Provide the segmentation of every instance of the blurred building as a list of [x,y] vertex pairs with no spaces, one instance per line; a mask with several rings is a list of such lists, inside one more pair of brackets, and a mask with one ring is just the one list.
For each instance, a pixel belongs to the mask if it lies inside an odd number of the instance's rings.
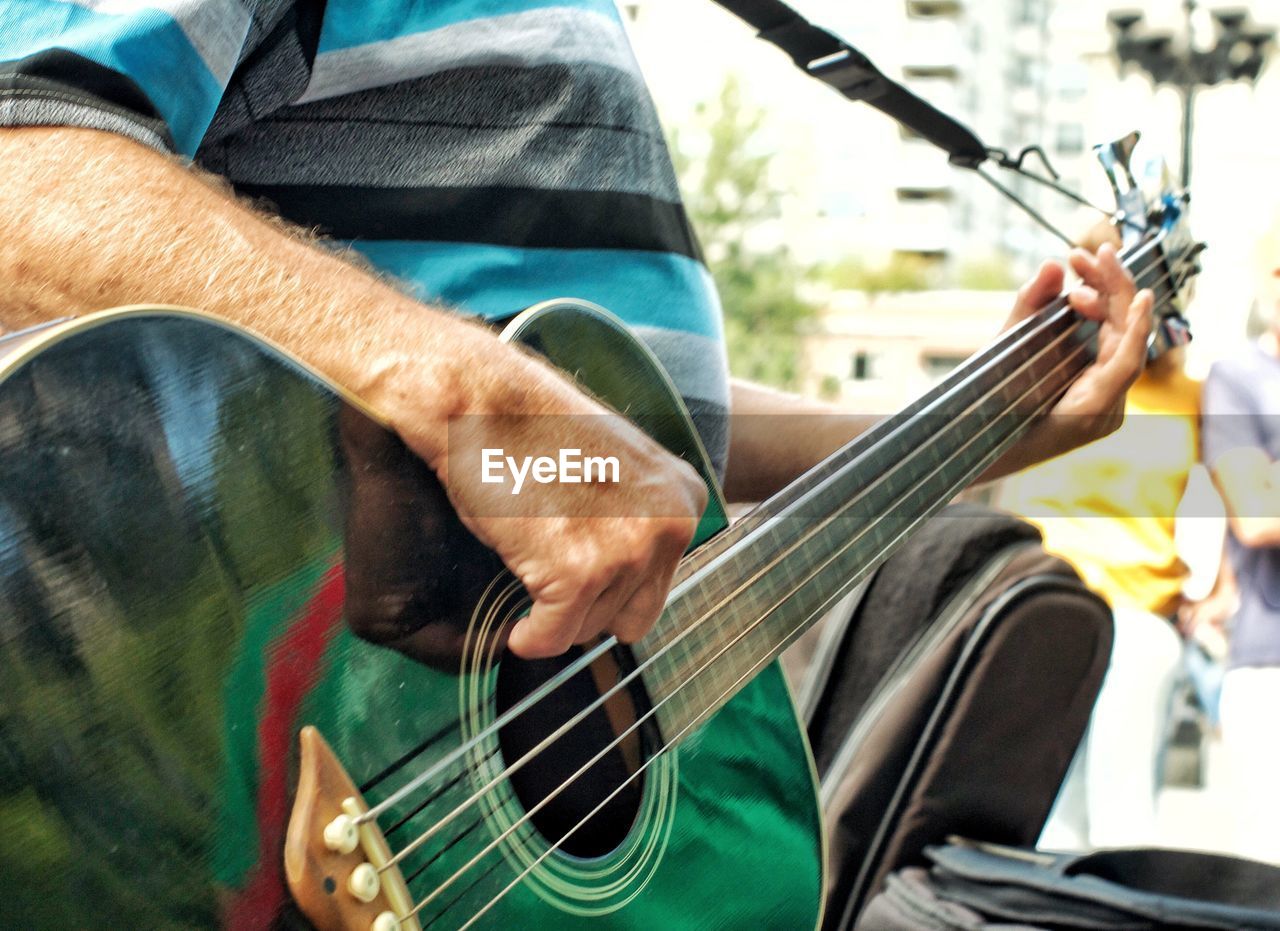
[[[969,262],[1001,263],[1020,279],[1043,257],[1060,256],[1064,248],[973,174],[949,167],[944,156],[868,107],[853,105],[798,72],[787,58],[753,37],[749,29],[707,0],[640,0],[622,4],[632,23],[634,44],[666,124],[683,127],[696,124],[699,104],[716,98],[727,72],[739,74],[746,94],[769,114],[755,145],[773,154],[776,186],[788,192],[778,221],[760,235],[784,242],[806,263],[855,255],[872,265],[896,254],[915,256],[940,266],[954,282]],[[1154,91],[1144,76],[1118,76],[1106,23],[1107,12],[1126,5],[1122,0],[904,0],[854,4],[835,0],[792,0],[801,13],[849,38],[885,70],[973,127],[990,144],[1014,150],[1028,143],[1042,144],[1066,183],[1107,206],[1108,190],[1090,146],[1140,128],[1153,150],[1178,158],[1180,106],[1173,90]],[[1252,91],[1241,85],[1223,85],[1198,95],[1194,157],[1194,229],[1210,246],[1190,314],[1197,337],[1190,360],[1195,372],[1240,339],[1262,275],[1280,255],[1260,255],[1258,243],[1271,231],[1269,252],[1279,252],[1280,146],[1272,126],[1280,97],[1280,69],[1270,67]],[[1009,185],[1071,234],[1097,216],[1027,182],[1005,177]],[[1141,6],[1149,23],[1176,27],[1182,18],[1180,0],[1146,0]],[[1247,6],[1257,22],[1280,25],[1280,0],[1255,0]]]
[[[665,120],[671,125],[687,126],[700,102],[714,99],[726,72],[739,74],[749,98],[767,109],[761,144],[777,151],[776,183],[790,194],[778,231],[797,252],[810,259],[832,259],[852,252],[877,263],[896,254],[950,268],[1002,256],[1024,274],[1048,246],[1013,207],[979,179],[949,167],[945,155],[874,111],[851,104],[795,71],[789,60],[752,37],[750,30],[712,4],[677,0],[644,0],[623,5],[632,21],[635,44]],[[832,0],[813,0],[796,4],[813,21],[829,25],[865,50],[888,74],[901,79],[928,100],[975,128],[991,144],[1019,145],[1046,138],[1045,95],[1051,94],[1048,23],[1052,0],[915,0],[853,5]],[[1083,127],[1075,122],[1062,130],[1063,144],[1074,157],[1084,150]],[[1084,78],[1077,72],[1062,73],[1083,94]]]
[[893,414],[925,391],[995,336],[1011,309],[1015,296],[1009,292],[939,290],[923,292],[872,293],[849,291],[834,293],[806,342],[806,393],[838,402],[849,410],[872,415]]

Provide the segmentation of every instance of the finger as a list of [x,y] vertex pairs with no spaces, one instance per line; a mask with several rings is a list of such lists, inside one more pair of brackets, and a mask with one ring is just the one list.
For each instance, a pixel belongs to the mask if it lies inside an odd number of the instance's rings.
[[1136,296],[1131,304],[1123,333],[1111,356],[1095,369],[1094,386],[1104,396],[1123,393],[1141,372],[1145,361],[1147,342],[1150,330],[1150,319],[1154,298],[1150,290],[1145,289]]
[[1114,346],[1113,353],[1122,355],[1130,366],[1136,358],[1140,363],[1145,364],[1146,352],[1152,325],[1152,317],[1154,306],[1154,293],[1149,288],[1135,293],[1130,303],[1121,326],[1114,328],[1113,335],[1118,333],[1118,338],[1113,339]]
[[659,534],[657,547],[648,567],[642,576],[641,582],[611,628],[622,642],[635,643],[645,635],[661,615],[676,572],[696,529],[696,521],[669,521]]
[[1050,302],[1061,293],[1065,277],[1064,268],[1056,262],[1046,261],[1039,268],[1034,276],[1019,290],[1009,322],[1015,323],[1030,316]]
[[1068,304],[1078,313],[1092,320],[1100,321],[1106,318],[1106,310],[1097,290],[1087,285],[1079,285],[1071,290],[1068,294]]
[[529,614],[517,622],[511,631],[508,644],[513,653],[525,659],[546,658],[562,654],[576,641],[585,618],[593,605],[607,586],[607,582],[587,581],[575,585],[566,583],[560,591],[545,590],[537,594]]
[[1126,313],[1132,298],[1134,287],[1132,279],[1122,265],[1113,246],[1104,243],[1094,256],[1082,250],[1073,250],[1067,261],[1085,285],[1091,288],[1099,295],[1098,310],[1103,316],[1096,316],[1085,312],[1094,319],[1107,319],[1120,324],[1126,317]]
[[[635,593],[647,581],[643,572],[628,572],[619,575],[611,586],[604,591],[592,606],[579,630],[574,642],[579,644],[588,642],[603,632],[608,631],[617,635],[619,623]],[[656,618],[656,614],[648,620],[650,624]],[[649,629],[646,625],[641,632],[641,635]]]
[[1098,260],[1096,255],[1082,249],[1074,249],[1068,254],[1067,262],[1072,271],[1083,279],[1095,278]]
[[1133,278],[1121,262],[1117,250],[1111,244],[1104,244],[1098,250],[1098,264],[1106,292],[1111,295],[1116,319],[1126,319],[1128,309],[1137,291]]
[[669,588],[669,580],[655,579],[651,578],[644,581],[635,591],[611,624],[611,629],[621,642],[628,644],[636,643],[646,635],[660,616],[665,604]]

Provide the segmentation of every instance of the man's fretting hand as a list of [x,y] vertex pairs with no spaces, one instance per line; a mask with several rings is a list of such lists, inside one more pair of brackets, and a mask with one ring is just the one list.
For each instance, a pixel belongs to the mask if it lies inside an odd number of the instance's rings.
[[[1069,388],[1048,415],[1040,420],[983,478],[991,479],[1061,454],[1111,433],[1122,424],[1126,391],[1143,371],[1154,297],[1150,290],[1137,291],[1132,278],[1122,265],[1112,244],[1102,243],[1094,255],[1082,249],[1073,250],[1067,260],[1082,282],[1068,293],[1068,302],[1077,313],[1099,323],[1096,359]],[[1011,327],[1039,311],[1062,292],[1065,270],[1057,263],[1047,261],[1020,291],[1006,328]]]

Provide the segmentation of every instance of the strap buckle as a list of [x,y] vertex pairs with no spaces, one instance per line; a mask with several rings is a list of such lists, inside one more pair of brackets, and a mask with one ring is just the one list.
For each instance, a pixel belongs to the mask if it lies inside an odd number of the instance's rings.
[[844,45],[839,51],[808,63],[804,68],[810,75],[835,89],[849,99],[865,101],[881,96],[885,89],[885,77],[867,57],[854,48]]

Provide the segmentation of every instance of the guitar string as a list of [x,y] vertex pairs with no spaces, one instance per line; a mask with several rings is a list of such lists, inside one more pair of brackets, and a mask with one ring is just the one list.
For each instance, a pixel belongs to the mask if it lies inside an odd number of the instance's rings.
[[[459,814],[505,777],[515,772],[536,755],[578,723],[636,678],[650,665],[674,647],[678,641],[711,618],[721,605],[716,605],[712,610],[684,629],[680,635],[664,647],[661,653],[656,654],[637,667],[594,703],[585,708],[524,755],[521,759],[498,775],[495,779],[476,793],[447,816],[401,851],[385,868],[393,866],[440,831]],[[1052,344],[1040,350],[1030,360],[1008,375],[994,388],[976,402],[970,405],[971,409],[986,400],[989,395],[999,390],[1001,386],[1021,374],[1024,369],[1052,347]],[[761,571],[766,571],[774,566],[796,548],[802,546],[821,530],[821,526],[796,543],[788,550],[779,556],[769,565],[764,567]],[[499,720],[467,744],[473,746],[506,723]],[[1077,319],[1068,330],[1056,336],[1054,342],[1058,342],[1070,336],[1082,321]],[[840,510],[845,510],[859,501],[871,488],[864,488]],[[1033,332],[1014,348],[1022,348],[1034,341],[1035,337],[1042,334]],[[1173,276],[1170,272],[1154,282],[1152,286],[1158,286]],[[908,457],[883,476],[882,479],[896,470],[909,461]],[[1141,276],[1158,264],[1158,260],[1137,273]],[[1054,322],[1051,318],[1042,322],[1045,329]],[[609,638],[600,646],[609,645],[613,638]],[[753,580],[749,580],[739,588],[746,588]],[[395,799],[388,799],[383,806],[393,803]],[[412,784],[405,787],[406,791],[414,788]],[[543,698],[549,690],[544,686]],[[830,522],[830,517],[823,525]]]
[[[453,750],[357,819],[357,823],[363,824],[374,820],[455,763],[463,760],[469,751],[565,684],[619,644],[615,637],[610,636],[600,642],[502,714],[483,731]],[[1031,317],[1026,322],[1028,331],[1017,340],[1019,327],[1015,327],[996,339],[995,347],[1006,339],[1015,340],[983,363],[988,365],[1000,361],[1013,350],[1029,345],[1060,321],[1070,310],[1063,297],[1061,306],[1043,311],[1041,318]],[[1140,245],[1122,259],[1135,266],[1164,239],[1164,233]],[[1166,257],[1158,255],[1135,276],[1143,275],[1160,265]],[[640,665],[637,674],[665,653],[665,648]],[[1153,288],[1171,278],[1171,272],[1152,283]],[[1194,248],[1189,248],[1175,263],[1195,254]],[[673,647],[691,628],[687,629],[665,647]],[[836,468],[835,476],[846,467],[846,463]],[[899,433],[909,425],[904,424],[894,429]],[[833,476],[827,476],[816,488],[826,483]],[[805,489],[804,495],[810,494],[814,489]],[[885,440],[894,436],[892,431]]]
[[[416,907],[411,914],[415,914],[444,890],[448,886],[462,875],[496,846],[497,842],[514,832],[544,805],[565,788],[593,766],[602,756],[619,743],[656,711],[656,706],[599,753],[584,765],[549,796],[527,813],[525,817],[511,827],[500,837],[489,845],[462,867]],[[1075,348],[1067,358],[1059,361],[1052,371],[1039,381],[1034,383],[1029,389],[1011,403],[999,416],[997,420],[1002,419],[1012,414],[1016,415],[1018,406],[1048,382],[1058,370],[1069,364],[1077,356],[1089,347],[1084,343]],[[708,669],[717,658],[746,634],[746,630],[738,635],[733,641],[726,645],[700,669],[691,674],[686,681],[658,704],[663,704],[681,688],[695,677]],[[1007,436],[984,454],[989,462],[999,455],[999,450],[1011,444],[1021,431],[1015,423]],[[905,498],[917,490],[931,478],[939,472],[945,463],[939,463],[928,478],[919,480],[913,489],[899,496],[901,498]],[[1064,384],[1055,388],[1054,394],[1047,397],[1040,403],[1040,408],[1031,414],[1033,416],[1056,398],[1058,392],[1066,387],[1070,380],[1069,377]],[[728,691],[719,696],[716,701],[699,713],[695,720],[700,720],[712,711],[720,699],[733,691],[737,683],[735,682]],[[851,548],[856,545],[857,541],[862,535],[846,545],[843,549],[828,560],[826,566],[846,553]],[[973,469],[954,486],[962,488],[971,475],[975,473],[977,469]],[[649,763],[669,747],[675,743],[675,738],[657,751],[654,757],[650,759]],[[627,780],[620,786],[605,800],[604,804],[634,778],[635,774]],[[815,578],[825,567],[825,565],[814,572],[801,585],[807,584]],[[965,443],[957,453],[952,455],[953,458],[976,440],[976,436]],[[752,669],[773,655],[770,649],[762,659],[753,664]],[[593,816],[594,810],[573,829],[574,831]],[[1019,374],[1033,363],[1034,359],[1023,364],[1019,370]],[[775,605],[766,612],[766,617],[774,611],[781,603]],[[917,518],[913,523],[923,520],[927,513]],[[791,633],[793,633],[793,634],[804,626],[804,622]],[[907,532],[910,526],[899,534],[899,538]],[[1010,376],[1003,381],[1010,381],[1015,376]],[[1071,328],[1078,329],[1079,321]],[[561,844],[570,835],[566,835],[560,842]],[[678,734],[683,734],[687,728],[683,728]],[[993,389],[992,393],[1000,389]],[[1165,279],[1171,276],[1165,275]],[[881,553],[886,551],[882,548]],[[828,598],[828,603],[832,600]],[[647,762],[643,768],[647,767]]]
[[[715,701],[710,706],[685,725],[675,736],[613,790],[560,838],[523,870],[465,923],[459,927],[458,931],[465,931],[490,910],[545,859],[557,850],[575,833],[588,822],[623,789],[634,780],[664,752],[676,743],[688,731],[701,724],[704,719],[717,706]],[[720,694],[716,701],[732,694],[741,683],[752,678],[761,667],[771,659],[771,654],[767,654],[755,662]],[[989,450],[984,457],[987,463],[993,461],[1016,441],[1020,433],[1016,426],[1003,439]],[[1055,387],[1054,391],[1043,400],[1035,413],[1041,413],[1057,399],[1060,387]],[[958,490],[963,487],[982,464],[950,485],[951,490]],[[1014,406],[1024,400],[1048,382],[1052,376],[1046,376],[1016,402]],[[1067,358],[1055,370],[1070,361],[1087,347],[1081,345]],[[472,863],[493,848],[495,841],[471,862]],[[557,791],[581,775],[588,765],[563,785]],[[792,633],[799,631],[808,621],[807,617]],[[416,914],[425,901],[410,912],[410,916]],[[899,534],[899,538],[911,529],[909,526]],[[1003,413],[1014,412],[1012,406]],[[836,598],[828,599],[828,604]],[[827,608],[823,606],[817,613]]]
[[496,871],[505,861],[498,859],[471,883],[454,897],[429,919],[421,922],[421,927],[425,930],[440,920],[478,885]]
[[406,886],[413,882],[426,870],[464,838],[483,823],[484,814],[480,813],[468,828],[464,829],[447,844],[442,847],[429,858],[415,868],[413,872],[404,877],[404,882]]
[[355,819],[357,824],[361,825],[374,821],[389,809],[444,772],[455,763],[465,760],[466,755],[533,706],[561,687],[575,676],[585,671],[597,660],[620,644],[615,637],[610,636],[588,650],[502,714],[487,727],[429,766],[399,789]]
[[[506,778],[518,771],[525,765],[622,689],[641,675],[646,667],[654,663],[660,657],[656,655],[640,664],[595,701],[582,709],[555,730],[462,803],[399,851],[382,869],[390,869],[445,828],[450,822]],[[997,385],[969,406],[968,411],[981,404],[989,395],[1020,375],[1025,368],[1054,346],[1072,335],[1073,328],[1055,336],[1053,341],[1012,372],[1006,374]],[[738,591],[744,590],[763,573],[776,566],[798,547],[818,533],[826,526],[829,520],[818,526],[791,547],[777,555],[753,577],[747,579],[739,585]],[[709,620],[737,592],[731,592],[711,608],[664,647],[664,653],[674,649],[678,642]],[[908,456],[870,485],[862,489],[842,506],[841,511],[854,506],[868,494],[885,478],[889,477],[912,460]],[[840,516],[838,510],[831,519]]]
[[[465,779],[469,770],[463,769],[451,779],[432,792],[383,832],[384,838],[388,838],[395,832],[402,828],[432,804],[441,798]],[[496,743],[478,762],[484,762],[496,755],[499,749]]]

